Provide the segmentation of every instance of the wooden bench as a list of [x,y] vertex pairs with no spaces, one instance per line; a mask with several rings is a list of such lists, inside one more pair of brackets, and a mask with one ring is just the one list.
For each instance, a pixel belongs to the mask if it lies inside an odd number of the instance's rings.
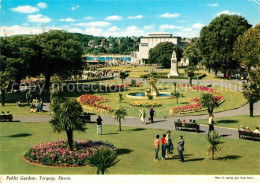
[[10,123],[13,119],[13,116],[11,114],[3,115],[4,114],[0,115],[0,121],[3,122],[9,121]]
[[200,130],[200,125],[196,123],[186,123],[178,122],[174,122],[175,126],[175,130],[189,130],[196,131],[198,133]]
[[84,123],[97,123],[95,122],[91,122],[91,114],[89,113],[84,113],[81,115],[81,119],[83,119]]
[[247,139],[256,140],[260,140],[260,133],[256,133],[244,131],[238,130],[239,135],[239,139]]

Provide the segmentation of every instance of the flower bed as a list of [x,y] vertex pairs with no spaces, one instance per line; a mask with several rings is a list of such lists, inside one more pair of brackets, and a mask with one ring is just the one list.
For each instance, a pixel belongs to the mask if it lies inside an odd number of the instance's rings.
[[[197,112],[201,111],[206,110],[206,108],[202,108],[201,104],[200,103],[201,98],[193,98],[190,100],[190,104],[185,106],[175,107],[170,109],[170,115],[186,114],[187,113]],[[223,100],[225,100],[223,96],[214,96],[214,97],[217,101],[219,105],[225,101]]]
[[221,95],[221,91],[220,93],[218,90],[204,86],[199,86],[195,85],[191,86],[189,84],[181,83],[183,84],[178,84],[179,87],[181,87],[187,88],[191,91],[201,91],[207,93],[216,94]]
[[130,105],[138,107],[149,107],[154,106],[152,107],[157,107],[161,106],[161,104],[157,102],[153,102],[147,101],[148,102],[144,101],[134,101],[130,103]]
[[32,163],[35,163],[48,166],[68,166],[66,167],[85,166],[86,164],[86,158],[90,157],[95,154],[96,151],[101,147],[109,148],[116,151],[117,149],[111,144],[106,143],[101,141],[96,141],[86,140],[84,141],[80,140],[76,140],[74,141],[75,147],[73,151],[69,151],[67,148],[67,140],[59,140],[55,142],[48,142],[40,144],[36,146],[33,145],[27,153],[25,153],[24,158],[28,161]]
[[113,112],[113,108],[109,106],[103,105],[100,104],[100,103],[108,101],[109,100],[103,97],[99,97],[94,95],[87,94],[85,95],[81,95],[78,99],[78,100],[82,106],[83,105],[86,108],[90,110],[106,113],[110,113]]

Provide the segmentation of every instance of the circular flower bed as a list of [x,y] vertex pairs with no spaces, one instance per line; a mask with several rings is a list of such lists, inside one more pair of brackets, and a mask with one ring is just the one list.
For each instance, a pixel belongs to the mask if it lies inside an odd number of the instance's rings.
[[143,101],[134,101],[130,103],[130,105],[138,107],[149,107],[154,106],[152,107],[157,107],[161,106],[161,104],[157,102]]
[[98,141],[84,140],[86,141],[78,140],[73,141],[75,142],[75,146],[73,151],[68,150],[67,147],[67,140],[59,140],[55,142],[48,142],[40,144],[36,146],[33,145],[27,153],[25,153],[24,157],[28,162],[49,166],[64,166],[68,167],[85,166],[86,164],[86,158],[90,157],[95,154],[96,151],[101,147],[109,148],[112,150],[116,151],[117,149],[112,144],[106,143],[102,141]]
[[94,95],[87,94],[85,95],[81,95],[78,99],[78,100],[82,106],[83,105],[86,108],[90,110],[106,113],[110,113],[113,112],[113,108],[109,106],[103,105],[100,104],[100,103],[108,101],[109,100],[103,97],[99,97]]
[[221,95],[221,91],[220,93],[218,90],[204,86],[197,86],[195,85],[191,86],[188,84],[181,83],[183,84],[178,84],[179,87],[188,88],[188,90],[193,91],[201,91],[201,92],[214,94]]

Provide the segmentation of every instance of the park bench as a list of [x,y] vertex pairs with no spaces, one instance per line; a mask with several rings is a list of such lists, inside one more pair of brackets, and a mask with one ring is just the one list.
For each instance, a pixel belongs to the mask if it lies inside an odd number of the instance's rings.
[[256,133],[244,131],[238,130],[239,135],[239,139],[247,139],[256,140],[260,140],[260,133]]
[[175,122],[177,121],[174,122],[175,126],[175,130],[189,130],[196,131],[198,133],[200,130],[200,125],[196,123],[189,123]]
[[84,113],[81,115],[81,119],[83,119],[84,123],[97,123],[95,122],[91,122],[91,114],[89,113]]
[[13,119],[13,116],[10,114],[6,114],[8,115],[0,115],[0,121],[3,122],[9,121],[10,123]]

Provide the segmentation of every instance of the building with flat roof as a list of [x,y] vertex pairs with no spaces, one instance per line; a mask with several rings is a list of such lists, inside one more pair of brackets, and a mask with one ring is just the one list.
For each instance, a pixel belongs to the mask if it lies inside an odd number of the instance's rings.
[[132,63],[143,64],[147,63],[149,55],[149,51],[150,49],[155,47],[158,43],[165,42],[171,42],[182,47],[181,41],[181,37],[173,36],[169,33],[151,33],[153,34],[149,34],[148,37],[142,37],[140,38],[139,51],[135,52],[132,53],[132,57],[131,61]]

